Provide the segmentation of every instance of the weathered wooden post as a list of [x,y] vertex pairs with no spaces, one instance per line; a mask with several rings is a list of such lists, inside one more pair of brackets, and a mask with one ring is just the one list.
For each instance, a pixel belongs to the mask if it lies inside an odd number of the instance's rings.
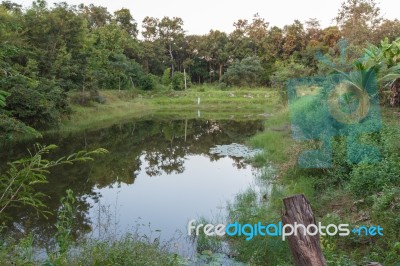
[[[319,233],[313,236],[308,234],[304,234],[303,228],[298,228],[297,235],[293,234],[288,237],[289,246],[294,258],[294,262],[296,266],[326,266],[327,264],[321,249],[319,238]],[[291,224],[293,227],[295,223],[303,225],[307,228],[308,225],[312,224],[316,225],[314,216],[310,204],[303,194],[288,197],[283,199],[284,207],[285,209],[282,216],[282,220],[283,224]],[[311,228],[310,231],[315,232]]]
[[186,76],[186,72],[184,67],[184,80],[185,92],[187,89],[187,85]]

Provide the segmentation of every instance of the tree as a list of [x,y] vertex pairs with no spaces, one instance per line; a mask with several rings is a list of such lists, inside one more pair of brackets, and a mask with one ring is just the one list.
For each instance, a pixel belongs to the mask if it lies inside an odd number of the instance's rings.
[[324,44],[324,45],[332,48],[337,44],[341,37],[342,36],[340,31],[338,27],[336,26],[330,26],[332,27],[328,27],[322,30],[322,41]]
[[223,69],[229,59],[229,55],[227,50],[228,40],[229,42],[228,36],[224,33],[219,31],[215,31],[211,30],[203,39],[201,50],[205,60],[209,63],[209,67],[210,71],[214,69],[214,64],[217,66],[218,70],[219,79],[221,79],[223,73]]
[[318,43],[322,41],[322,31],[321,29],[319,20],[315,19],[316,18],[312,18],[307,21],[306,22],[306,41],[307,45],[315,46]]
[[88,28],[92,30],[106,25],[107,24],[111,22],[111,18],[112,18],[111,14],[107,11],[107,8],[90,4],[88,7],[82,4],[80,5],[79,6],[79,11],[83,16],[86,19]]
[[250,56],[252,55],[252,52],[250,46],[250,41],[247,35],[248,22],[249,21],[241,19],[234,23],[235,30],[230,34],[229,35],[229,42],[227,48],[231,56],[230,59],[236,59],[240,60]]
[[284,37],[283,36],[283,30],[278,27],[274,26],[269,30],[268,35],[267,41],[264,44],[266,51],[266,56],[267,54],[269,60],[274,61],[282,56],[283,50]]
[[255,86],[261,85],[263,72],[264,70],[258,57],[249,57],[239,61],[239,60],[232,64],[227,70],[223,77],[222,81],[226,82],[229,85],[233,85],[241,87],[246,86],[254,87]]
[[387,37],[389,41],[395,41],[400,35],[400,21],[396,19],[392,20],[384,19],[381,24],[377,27],[374,33],[374,37],[372,41],[371,42],[377,45],[383,40]]
[[250,41],[250,45],[254,55],[262,58],[265,56],[264,41],[265,43],[267,36],[268,38],[268,29],[269,23],[267,22],[256,13],[253,17],[252,23],[247,26],[246,31],[248,37],[249,37]]
[[169,63],[171,67],[171,75],[173,75],[175,70],[176,61],[175,60],[176,54],[180,44],[182,44],[184,36],[183,24],[183,20],[181,18],[175,17],[172,18],[166,17],[160,20],[155,18],[149,17],[145,17],[142,24],[143,29],[142,34],[146,40],[155,42],[159,39],[159,42],[164,48],[169,58]]
[[183,24],[183,20],[177,17],[173,17],[172,19],[168,17],[164,17],[158,24],[158,33],[161,41],[165,46],[168,53],[170,57],[171,73],[172,77],[174,74],[175,66],[175,62],[174,53],[176,53],[179,44],[183,39],[184,35]]
[[301,51],[305,46],[306,45],[305,38],[305,33],[303,24],[299,21],[295,20],[293,24],[285,26],[283,32],[284,32],[284,36],[283,51],[284,58],[290,58],[288,57],[297,51]]
[[128,34],[134,38],[136,38],[138,32],[137,25],[130,12],[129,9],[123,8],[114,12],[114,18],[118,25],[120,25]]
[[341,30],[343,35],[351,44],[360,45],[366,45],[366,44],[370,38],[371,34],[377,27],[380,23],[382,19],[380,16],[380,10],[375,1],[376,0],[348,0],[343,2],[336,18],[335,19]]

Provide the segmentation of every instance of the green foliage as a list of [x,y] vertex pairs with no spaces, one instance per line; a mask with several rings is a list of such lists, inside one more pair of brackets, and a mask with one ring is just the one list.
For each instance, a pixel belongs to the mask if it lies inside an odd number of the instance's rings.
[[400,159],[400,156],[392,156],[388,158],[384,158],[376,165],[370,165],[362,164],[354,168],[351,174],[351,180],[349,185],[351,190],[355,195],[364,197],[376,193],[381,192],[384,187],[389,184],[392,186],[400,186],[400,167],[398,163]]
[[18,138],[19,137],[34,137],[36,138],[41,137],[41,134],[34,129],[28,126],[14,118],[11,117],[0,113],[0,145],[8,141],[11,141]]
[[55,237],[58,247],[56,251],[51,253],[48,260],[45,264],[58,265],[67,265],[68,253],[71,247],[74,243],[71,233],[72,233],[74,216],[76,216],[76,208],[75,203],[76,201],[75,196],[72,190],[68,189],[66,192],[66,196],[61,198],[60,202],[61,204],[57,214],[57,220],[55,226],[57,231],[56,232]]
[[0,89],[0,108],[4,108],[6,105],[6,97],[10,96],[10,94],[4,91],[1,91]]
[[157,84],[158,84],[158,77],[154,75],[150,74],[145,74],[141,76],[138,81],[138,86],[143,90],[147,91],[155,89]]
[[[291,257],[286,242],[284,242],[278,237],[254,236],[250,241],[246,241],[246,236],[237,236],[229,238],[231,247],[237,254],[237,259],[240,261],[250,263],[256,265],[261,265],[266,262],[271,265],[281,265],[288,262]],[[243,224],[256,224],[259,222],[268,221],[268,223],[276,223],[280,221],[280,217],[279,213],[269,209],[265,203],[261,202],[259,198],[261,195],[253,189],[250,189],[237,195],[233,203],[228,206],[229,222],[236,222]],[[274,257],[270,255],[274,253]]]
[[[381,101],[390,103],[391,106],[395,106],[399,105],[400,101],[399,91],[400,91],[399,85],[400,75],[400,38],[390,43],[388,38],[384,38],[378,46],[370,45],[368,49],[365,49],[365,62],[364,64],[368,66],[377,70],[378,78],[380,88],[381,98],[380,96]],[[391,90],[384,90],[388,88]]]
[[107,151],[103,149],[98,149],[90,152],[84,151],[77,152],[65,157],[62,157],[54,161],[43,158],[53,150],[57,148],[55,145],[43,146],[36,144],[33,152],[29,151],[30,157],[22,159],[9,163],[9,169],[0,175],[0,217],[4,216],[7,209],[23,206],[31,206],[39,212],[45,214],[47,213],[42,210],[46,207],[41,200],[45,195],[42,193],[34,191],[37,186],[48,182],[46,176],[51,168],[65,164],[72,164],[78,162],[84,162],[93,160],[92,156],[106,153]]
[[[192,233],[193,240],[195,241],[197,253],[201,254],[206,252],[215,253],[219,253],[223,251],[222,247],[222,243],[223,239],[215,236],[216,237],[205,236],[204,231],[200,230],[199,233],[201,233],[197,236],[196,237],[194,230]],[[196,224],[193,225],[196,226],[200,224],[204,224],[202,225],[213,223],[213,222],[208,221],[206,218],[202,217],[200,219],[196,220]]]
[[47,127],[50,125],[54,126],[59,124],[62,114],[66,111],[60,108],[66,107],[66,97],[61,95],[64,93],[60,90],[52,90],[48,93],[42,93],[38,90],[31,89],[27,88],[17,87],[10,91],[11,95],[7,100],[7,110],[9,110],[12,116],[29,125],[35,127]]
[[[172,77],[171,80],[171,85],[172,89],[177,91],[181,91],[185,89],[185,74],[181,72],[176,71]],[[190,78],[186,73],[186,78],[187,86],[188,88],[190,84],[189,83]]]
[[273,87],[275,87],[284,88],[285,87],[288,80],[295,78],[307,77],[311,75],[314,71],[312,69],[294,61],[287,62],[283,62],[279,61],[277,63],[276,61],[274,68],[275,68],[275,72],[274,73],[270,78],[271,83]]
[[33,234],[31,233],[18,241],[12,238],[0,239],[0,264],[3,265],[19,265],[17,266],[27,265],[31,266],[35,265],[34,240]]
[[84,245],[83,249],[76,257],[72,257],[69,261],[70,264],[75,265],[106,265],[104,266],[120,265],[186,265],[185,261],[178,255],[168,253],[161,244],[153,242],[130,235],[127,235],[116,241],[92,241]]
[[161,79],[161,84],[166,85],[164,86],[169,86],[171,83],[171,68],[166,68],[164,71],[164,72]]
[[73,220],[75,209],[74,205],[75,201],[75,197],[72,190],[68,189],[66,192],[67,195],[61,199],[61,206],[58,212],[57,217],[57,221],[55,225],[57,229],[56,238],[57,242],[59,246],[59,253],[62,255],[66,253],[69,249],[69,247],[72,241],[71,238],[71,233],[73,224]]
[[227,83],[228,85],[232,85],[242,87],[246,86],[251,87],[260,86],[262,82],[263,68],[260,61],[257,57],[247,57],[240,61],[237,61],[230,66],[227,70],[222,79],[222,81]]

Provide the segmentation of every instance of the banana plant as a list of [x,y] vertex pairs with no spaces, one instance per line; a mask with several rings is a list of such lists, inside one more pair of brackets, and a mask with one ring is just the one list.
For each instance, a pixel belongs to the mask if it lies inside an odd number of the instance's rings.
[[[395,106],[400,104],[400,37],[391,43],[386,37],[385,40],[381,41],[380,46],[375,46],[371,45],[368,49],[365,49],[365,64],[372,67],[379,66],[378,77],[378,83],[381,89],[381,92],[390,94],[389,100],[391,105]],[[390,90],[385,90],[386,88],[390,88]]]

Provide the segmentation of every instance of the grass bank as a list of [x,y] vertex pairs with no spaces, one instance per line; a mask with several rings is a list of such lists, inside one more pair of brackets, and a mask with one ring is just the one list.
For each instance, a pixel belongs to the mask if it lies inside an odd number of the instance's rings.
[[[314,149],[319,147],[318,141],[296,142],[292,139],[288,107],[281,106],[266,122],[265,131],[248,140],[255,147],[263,148],[265,152],[254,159],[257,165],[274,165],[275,172],[267,171],[259,177],[265,186],[259,190],[250,189],[237,196],[235,201],[230,205],[230,218],[235,221],[252,224],[261,221],[275,223],[281,221],[282,199],[287,196],[302,193],[310,200],[317,220],[325,224],[333,224],[347,223],[352,227],[375,225],[381,225],[386,233],[381,237],[351,235],[347,237],[331,236],[321,237],[321,243],[328,265],[363,265],[375,260],[385,265],[400,265],[400,222],[398,218],[400,213],[400,139],[400,113],[398,109],[381,107],[382,127],[379,132],[363,134],[358,141],[362,144],[378,147],[381,156],[380,161],[372,164],[366,161],[356,164],[347,161],[348,142],[345,137],[333,137],[333,166],[325,169],[307,169],[297,166],[297,159],[300,151]],[[242,238],[236,238],[230,241],[238,260],[257,265],[293,265],[292,258],[286,242],[278,238],[266,237],[254,237],[250,242]],[[310,115],[311,122],[316,118]]]
[[[264,88],[220,90],[214,87],[206,86],[196,86],[185,91],[157,91],[153,92],[133,91],[101,91],[100,93],[106,102],[102,104],[96,103],[92,103],[88,106],[81,106],[76,104],[72,104],[72,115],[64,120],[59,130],[64,131],[77,131],[87,129],[100,128],[109,126],[119,121],[150,118],[181,119],[199,118],[208,119],[233,119],[237,120],[246,119],[262,119],[269,115],[279,101],[278,93],[276,90]],[[75,97],[73,92],[70,97]],[[197,103],[200,97],[200,104]]]

